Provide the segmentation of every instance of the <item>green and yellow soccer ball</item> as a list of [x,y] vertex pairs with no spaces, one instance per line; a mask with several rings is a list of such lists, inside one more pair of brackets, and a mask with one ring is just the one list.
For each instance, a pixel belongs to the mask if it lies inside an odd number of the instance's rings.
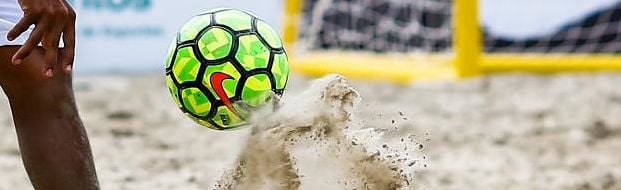
[[289,73],[287,57],[280,37],[277,32],[264,21],[249,13],[235,9],[218,9],[205,12],[192,18],[180,30],[170,46],[166,63],[166,81],[172,96],[178,106],[185,114],[198,123],[211,129],[222,130],[234,129],[246,125],[252,111],[267,106],[273,106],[274,99],[282,94],[287,83]]

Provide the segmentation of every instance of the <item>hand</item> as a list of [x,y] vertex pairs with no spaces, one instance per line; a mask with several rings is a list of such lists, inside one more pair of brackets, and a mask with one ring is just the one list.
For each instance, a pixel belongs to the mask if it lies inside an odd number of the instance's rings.
[[[31,25],[35,25],[34,29],[27,40],[23,45],[15,54],[12,59],[13,64],[19,64],[41,43],[45,52],[45,61],[44,74],[48,77],[52,77],[54,68],[60,66],[67,74],[71,73],[74,59],[75,45],[75,20],[76,14],[70,5],[64,0],[18,0],[21,7],[24,13],[24,17],[10,30],[7,36],[8,40],[12,41],[26,31]],[[59,51],[59,42],[62,35],[64,44],[64,48]],[[62,56],[62,63],[58,63],[58,56]]]

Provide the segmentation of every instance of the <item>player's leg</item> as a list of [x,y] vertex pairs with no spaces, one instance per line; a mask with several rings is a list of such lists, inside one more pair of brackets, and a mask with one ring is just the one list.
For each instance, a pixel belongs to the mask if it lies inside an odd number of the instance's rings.
[[50,189],[77,190],[98,189],[98,184],[89,143],[86,133],[78,114],[72,89],[72,76],[64,74],[62,69],[55,69],[53,77],[49,78],[42,74],[44,70],[44,53],[41,47],[36,48],[21,64],[16,66],[11,64],[11,58],[20,46],[2,46],[0,50],[0,85],[9,99],[19,142],[20,152],[31,181],[35,189]]

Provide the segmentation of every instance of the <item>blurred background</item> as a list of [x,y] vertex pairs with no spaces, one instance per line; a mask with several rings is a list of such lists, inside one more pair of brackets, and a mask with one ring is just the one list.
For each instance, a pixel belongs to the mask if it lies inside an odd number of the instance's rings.
[[[295,71],[290,78],[284,98],[294,97],[307,88],[314,76],[334,72],[349,74],[352,84],[364,98],[355,113],[361,120],[356,122],[386,134],[383,140],[392,147],[406,136],[413,135],[422,146],[416,150],[415,179],[407,189],[621,189],[621,103],[621,75],[614,70],[621,70],[621,0],[484,0],[477,1],[454,0],[191,0],[70,0],[78,13],[78,31],[75,90],[82,118],[88,130],[103,189],[211,189],[224,170],[231,168],[250,131],[218,132],[199,127],[177,110],[164,83],[164,62],[168,45],[179,28],[193,16],[206,10],[222,6],[249,10],[285,34],[291,63]],[[0,95],[0,190],[29,189],[29,183],[20,160],[8,104]],[[454,39],[458,16],[453,13],[455,1],[467,6],[458,15],[473,9],[477,16],[465,25],[471,33],[464,38]],[[454,71],[492,65],[492,69],[463,80],[455,76]],[[452,59],[462,50],[466,52],[458,64]],[[379,75],[389,76],[391,83],[373,78]]]
[[[168,46],[173,37],[183,24],[195,15],[213,8],[229,7],[248,10],[258,15],[276,28],[280,26],[283,13],[282,9],[283,3],[277,0],[256,1],[226,0],[190,0],[176,1],[154,0],[72,0],[72,4],[79,16],[77,20],[78,34],[76,70],[79,74],[112,72],[117,73],[136,73],[163,72],[163,64],[165,60]],[[110,55],[114,55],[115,59],[110,59]]]
[[[77,70],[78,74],[93,73],[118,72],[151,72],[160,71],[165,58],[167,45],[182,24],[198,13],[212,8],[223,7],[231,7],[249,10],[265,20],[277,29],[282,28],[285,2],[281,0],[249,1],[231,0],[192,0],[174,1],[152,0],[71,0],[79,15],[78,20],[78,35]],[[480,20],[487,34],[497,37],[516,41],[552,35],[563,27],[576,22],[600,11],[618,9],[619,0],[549,0],[545,1],[531,0],[480,0]],[[414,0],[419,3],[450,5],[450,1]],[[410,9],[406,14],[412,17],[422,14],[425,8]],[[445,6],[446,10],[430,12],[437,14],[445,14],[450,17],[451,6]],[[382,2],[370,3],[361,0],[354,4],[376,6]],[[440,40],[450,40],[451,33],[447,31]],[[488,37],[487,46],[491,48],[496,41]],[[398,7],[393,7],[393,12],[399,11]],[[311,25],[300,25],[302,29]],[[109,55],[115,55],[114,59],[110,59]],[[331,43],[338,43],[334,39]],[[384,51],[390,50],[384,47]],[[407,5],[406,8],[414,5]]]

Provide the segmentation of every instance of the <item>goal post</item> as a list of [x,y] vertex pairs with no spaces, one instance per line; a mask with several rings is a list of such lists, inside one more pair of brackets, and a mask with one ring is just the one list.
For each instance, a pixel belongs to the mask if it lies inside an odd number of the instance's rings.
[[455,43],[454,50],[456,54],[454,62],[456,75],[462,77],[467,77],[479,75],[481,72],[480,64],[482,52],[482,44],[479,20],[479,14],[477,0],[454,0],[453,10],[454,30],[453,38]]
[[[548,47],[545,51],[522,51],[533,45],[526,45],[516,52],[488,51],[485,43],[488,39],[484,34],[479,19],[479,5],[477,0],[427,0],[411,1],[389,0],[374,1],[368,0],[347,1],[335,0],[287,0],[285,5],[284,34],[285,42],[290,54],[293,70],[309,75],[318,76],[330,73],[338,73],[354,78],[373,80],[386,80],[404,84],[421,80],[451,80],[501,72],[527,72],[546,73],[569,72],[586,72],[608,70],[621,71],[621,44],[608,40],[613,46],[613,51],[575,51],[575,47],[567,51],[561,50],[557,51]],[[386,6],[378,2],[393,2],[393,6],[404,6],[394,10],[400,12],[394,17],[407,16],[417,17],[418,21],[405,21],[394,18],[400,22],[411,22],[400,25],[391,24],[390,18],[371,23],[367,20],[389,15],[377,15],[385,12]],[[415,32],[397,34],[393,31],[386,31],[381,27],[397,27],[393,30],[409,31],[418,30]],[[557,45],[554,36],[540,44],[553,46]],[[429,20],[447,24],[441,26],[425,23]],[[367,24],[378,28],[369,33]],[[362,5],[346,4],[352,2],[361,2],[368,3]],[[318,23],[327,18],[331,23]],[[428,27],[432,30],[420,30],[421,27]],[[369,43],[373,45],[362,44],[356,40]],[[379,11],[372,14],[363,11]],[[334,32],[343,35],[334,37]],[[369,9],[363,6],[376,6]],[[574,40],[583,42],[584,38]],[[326,35],[325,39],[321,39],[321,35]],[[445,16],[449,21],[442,21]],[[620,32],[620,28],[612,32]],[[448,31],[449,35],[444,35]]]
[[303,8],[307,0],[285,0],[285,13],[283,23],[283,33],[285,45],[290,53],[290,58],[291,66],[293,70],[306,75],[315,76],[320,76],[331,73],[338,73],[353,78],[371,80],[391,81],[397,83],[406,84],[412,81],[421,80],[439,80],[452,79],[456,78],[455,69],[453,65],[454,58],[451,54],[446,52],[430,54],[425,52],[405,53],[394,53],[386,52],[382,53],[351,51],[327,50],[315,50],[309,51],[299,47],[300,27],[305,27],[303,21]]

